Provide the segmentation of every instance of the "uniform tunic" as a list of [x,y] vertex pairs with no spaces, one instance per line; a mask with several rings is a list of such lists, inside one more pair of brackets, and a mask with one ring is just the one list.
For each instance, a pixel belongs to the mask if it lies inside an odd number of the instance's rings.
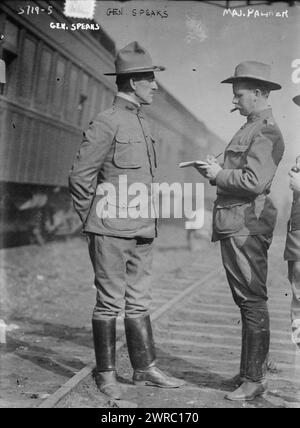
[[217,193],[217,199],[214,206],[213,221],[213,241],[220,240],[223,263],[234,300],[241,310],[243,336],[241,358],[241,375],[252,381],[261,381],[265,375],[265,362],[268,354],[270,329],[267,302],[267,282],[268,260],[267,255],[276,221],[277,211],[269,195],[272,181],[284,152],[284,145],[281,133],[273,118],[271,108],[247,117],[247,122],[236,134],[226,149],[223,168],[216,177]]
[[247,122],[235,135],[227,147],[225,153],[223,169],[218,174],[216,178],[217,192],[217,199],[214,206],[213,241],[221,240],[230,236],[243,235],[272,234],[276,223],[277,211],[269,195],[272,181],[284,152],[284,142],[280,131],[273,118],[271,109],[267,109],[259,113],[248,116]]
[[300,261],[300,192],[294,191],[293,201],[290,219],[288,226],[288,231],[286,244],[284,256],[284,259],[288,261]]
[[[155,144],[155,140],[150,132],[149,126],[144,113],[132,103],[117,96],[114,103],[110,109],[100,113],[85,132],[83,141],[74,163],[69,177],[70,189],[75,208],[82,220],[85,232],[110,236],[133,237],[137,236],[151,238],[156,236],[155,218],[148,216],[144,218],[133,218],[130,211],[138,210],[139,200],[133,195],[128,194],[127,190],[136,183],[142,183],[147,192],[147,203],[150,211],[152,200],[151,187],[157,166]],[[112,185],[116,192],[114,200],[106,199],[102,202],[107,184]],[[119,176],[126,177],[126,185],[119,186]],[[101,208],[112,214],[108,216],[102,216]]]
[[246,124],[237,132],[225,150],[223,169],[218,174],[216,178],[217,192],[213,215],[213,241],[221,240],[222,259],[235,302],[241,307],[246,304],[255,305],[267,300],[267,290],[266,286],[267,272],[267,251],[270,246],[277,216],[277,211],[269,195],[272,182],[279,163],[284,153],[284,142],[280,131],[273,118],[271,109],[267,109],[261,112],[248,116]]
[[[300,245],[300,192],[294,191],[293,200],[290,219],[288,225],[288,230],[284,258],[288,262],[289,278],[291,284],[292,290],[291,313],[291,321],[297,325],[297,332],[293,333],[298,341],[300,336],[299,332],[300,320]],[[295,327],[293,323],[291,328]]]
[[[153,239],[156,235],[156,219],[151,210],[153,196],[151,191],[157,165],[156,157],[155,142],[144,113],[134,103],[117,96],[111,109],[100,113],[85,132],[83,140],[69,176],[70,190],[75,207],[82,221],[84,230],[87,234],[89,245],[89,251],[95,275],[95,285],[97,290],[96,303],[93,314],[93,319],[105,319],[117,316],[124,308],[126,317],[137,317],[147,315],[151,300],[150,294]],[[142,199],[138,197],[141,186],[145,190],[143,206],[148,208],[146,215],[138,216]],[[110,189],[111,197],[107,198],[106,189]],[[124,180],[120,186],[120,177]],[[103,215],[104,209],[109,215]]]

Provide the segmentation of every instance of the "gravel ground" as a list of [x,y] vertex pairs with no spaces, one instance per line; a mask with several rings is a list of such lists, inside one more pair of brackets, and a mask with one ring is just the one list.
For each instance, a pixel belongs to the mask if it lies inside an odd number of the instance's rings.
[[[0,397],[0,407],[35,407],[74,374],[93,359],[93,351],[91,333],[91,317],[95,299],[92,268],[88,255],[86,240],[83,236],[48,243],[42,247],[35,245],[4,249],[0,249],[0,304],[1,310],[0,319],[6,323],[6,343],[0,344],[0,361],[2,369],[0,375],[1,386]],[[153,289],[166,276],[167,281],[187,266],[197,254],[188,251],[185,232],[182,226],[160,226],[159,237],[156,241],[156,249],[154,259]],[[200,245],[206,244],[207,240],[201,240]]]
[[[85,238],[78,237],[49,243],[42,247],[34,245],[0,250],[0,266],[1,318],[8,322],[15,321],[19,319],[31,319],[46,323],[57,323],[75,328],[89,325],[95,297],[95,291],[93,283],[93,273],[88,254]],[[156,252],[154,260],[154,282],[165,271],[170,272],[182,267],[189,261],[190,255],[187,246],[185,232],[182,228],[169,226],[160,228],[160,235],[156,242]],[[86,311],[90,305],[90,313]]]
[[[36,407],[40,404],[83,367],[93,361],[93,352],[90,321],[95,297],[92,268],[88,256],[86,241],[82,236],[49,243],[42,247],[34,245],[0,250],[0,280],[1,318],[6,324],[6,342],[0,345],[0,362],[1,366],[0,381],[0,407]],[[206,235],[198,238],[193,252],[188,250],[185,232],[181,225],[165,225],[160,228],[159,237],[156,241],[153,275],[153,290],[155,295],[157,286],[163,281],[171,286],[181,277],[183,282],[189,274],[196,279],[200,277],[205,270],[212,270],[220,266],[219,245],[211,244]],[[222,407],[223,391],[201,385],[205,398],[196,401],[193,390],[185,390],[186,397],[170,392],[147,390],[141,396],[128,384],[131,374],[126,348],[119,357],[119,364],[125,378],[125,387],[129,388],[129,404],[137,402],[140,407],[162,404],[167,407],[181,407],[183,402],[186,407]],[[111,407],[106,399],[97,395],[93,383],[88,381],[63,402],[61,407],[101,407]],[[286,279],[286,267],[281,257],[285,239],[277,239],[272,247],[270,260],[271,284],[282,288],[282,295],[290,297],[289,285]],[[169,362],[164,357],[164,351],[160,346],[159,357],[167,370]],[[289,329],[289,315],[287,310],[285,328]],[[264,407],[264,403],[258,402],[257,407]],[[226,407],[244,407],[230,404]]]

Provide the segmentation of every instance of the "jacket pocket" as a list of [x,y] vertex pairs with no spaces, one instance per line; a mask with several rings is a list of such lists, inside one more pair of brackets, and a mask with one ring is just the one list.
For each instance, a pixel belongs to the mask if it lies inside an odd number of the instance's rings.
[[245,223],[245,209],[251,206],[251,203],[245,203],[240,202],[226,205],[216,205],[214,209],[214,225],[215,231],[219,234],[230,234],[235,233],[239,231],[244,227]]
[[233,144],[232,145],[228,147],[225,151],[224,158],[224,167],[227,168],[227,167],[232,168],[242,168],[245,162],[248,153],[249,145]]
[[102,222],[105,227],[112,232],[118,231],[125,232],[131,232],[138,231],[140,228],[148,226],[152,223],[154,223],[154,220],[150,220],[147,215],[146,219],[139,216],[140,210],[140,203],[132,204],[122,206],[118,204],[108,202],[102,207],[106,211],[106,215],[102,215]]
[[142,157],[143,143],[142,139],[130,137],[125,135],[117,135],[115,139],[115,144],[114,155],[113,159],[116,166],[120,168],[141,168],[143,161]]
[[235,144],[233,144],[227,148],[226,151],[226,152],[230,151],[238,153],[245,152],[248,148],[249,150],[249,145]]

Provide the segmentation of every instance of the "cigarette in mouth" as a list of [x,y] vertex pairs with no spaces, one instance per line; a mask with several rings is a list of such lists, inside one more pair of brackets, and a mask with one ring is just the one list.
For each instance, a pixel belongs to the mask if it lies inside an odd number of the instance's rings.
[[236,107],[230,110],[231,113],[239,109]]

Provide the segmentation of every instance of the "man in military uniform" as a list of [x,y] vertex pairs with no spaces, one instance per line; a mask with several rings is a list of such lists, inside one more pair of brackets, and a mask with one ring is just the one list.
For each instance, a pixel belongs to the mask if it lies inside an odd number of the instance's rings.
[[[149,314],[151,272],[153,241],[156,234],[156,219],[149,215],[135,216],[139,208],[137,198],[124,194],[120,185],[120,178],[128,186],[141,183],[147,188],[146,202],[150,208],[152,201],[151,187],[157,166],[155,142],[145,115],[141,107],[152,103],[153,93],[158,89],[154,72],[163,71],[165,67],[152,65],[150,54],[137,42],[132,42],[118,52],[115,62],[116,71],[106,75],[115,76],[118,92],[111,108],[99,114],[86,131],[70,175],[70,189],[75,207],[82,220],[84,230],[88,235],[90,257],[94,268],[97,297],[92,319],[93,335],[97,369],[96,382],[101,391],[111,397],[117,399],[121,397],[121,389],[116,377],[115,358],[116,336],[116,319],[125,304],[125,329],[129,354],[134,371],[133,382],[167,388],[177,388],[184,382],[167,376],[155,366],[155,350]],[[115,199],[104,198],[107,183],[115,188]]]
[[247,121],[235,135],[225,150],[224,161],[222,167],[214,160],[199,170],[213,184],[217,186],[217,198],[215,202],[213,216],[213,241],[220,240],[222,259],[234,301],[240,307],[242,323],[242,343],[240,373],[232,379],[232,383],[238,387],[234,392],[228,394],[226,398],[232,400],[251,400],[265,392],[267,387],[265,379],[266,365],[269,348],[270,333],[269,326],[269,316],[267,304],[267,252],[271,243],[277,215],[276,209],[269,195],[271,184],[284,151],[284,142],[280,131],[274,120],[268,101],[269,91],[281,89],[280,85],[270,80],[270,66],[256,61],[246,61],[236,67],[234,76],[227,79],[221,83],[233,83],[233,103],[240,114],[247,117]]
[[[290,179],[290,187],[293,192],[293,201],[290,219],[289,221],[285,252],[284,257],[288,264],[288,274],[292,289],[291,315],[292,329],[292,340],[300,349],[300,156],[297,156],[296,164],[289,173]],[[300,94],[292,99],[300,107]]]

